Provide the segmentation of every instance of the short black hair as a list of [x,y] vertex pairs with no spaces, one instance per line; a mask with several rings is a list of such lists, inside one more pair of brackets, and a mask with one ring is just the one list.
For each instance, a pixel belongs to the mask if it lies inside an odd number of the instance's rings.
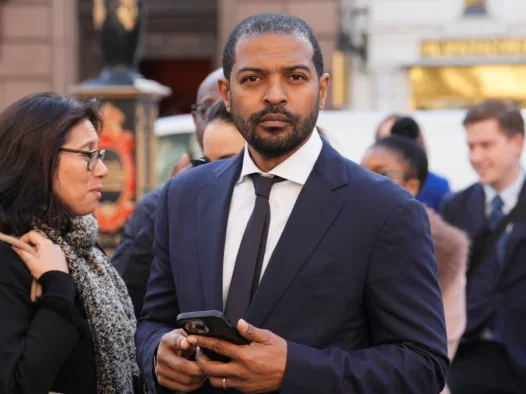
[[320,45],[311,27],[303,20],[297,17],[289,15],[277,13],[263,13],[250,16],[239,23],[233,30],[228,37],[223,52],[222,66],[225,78],[230,80],[231,73],[235,62],[235,53],[236,45],[240,40],[266,34],[278,34],[305,37],[311,44],[313,48],[313,62],[319,79],[323,73],[324,69],[324,64],[323,57]]
[[407,137],[415,141],[417,141],[421,134],[420,126],[418,124],[413,118],[407,116],[403,116],[396,119],[391,129],[391,135],[398,135]]
[[42,222],[61,232],[67,231],[71,223],[71,209],[61,202],[54,192],[54,181],[59,163],[59,151],[66,141],[71,129],[80,122],[87,118],[99,132],[102,124],[99,109],[99,103],[96,99],[84,102],[50,93],[41,93],[25,97],[6,108],[0,115],[0,232],[19,236],[30,230],[34,219],[39,218]]
[[416,178],[420,181],[420,188],[422,188],[428,175],[428,163],[427,156],[424,150],[416,141],[411,138],[399,135],[391,135],[391,136],[378,140],[373,146],[373,148],[377,147],[381,147],[401,156],[408,164],[410,168],[410,176]]
[[220,99],[210,106],[206,113],[205,117],[205,121],[206,125],[217,120],[219,120],[230,124],[235,125],[234,121],[231,114],[227,110],[224,102]]

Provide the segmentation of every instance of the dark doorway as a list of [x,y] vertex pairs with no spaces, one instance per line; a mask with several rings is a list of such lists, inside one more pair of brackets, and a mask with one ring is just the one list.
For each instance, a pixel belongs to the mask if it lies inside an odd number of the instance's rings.
[[164,59],[160,60],[144,60],[141,62],[140,71],[143,76],[148,79],[154,80],[172,89],[172,94],[160,102],[160,116],[176,115],[177,114],[190,113],[190,108],[196,99],[197,89],[203,80],[213,69],[213,63],[212,59],[190,59],[186,60],[182,59]]

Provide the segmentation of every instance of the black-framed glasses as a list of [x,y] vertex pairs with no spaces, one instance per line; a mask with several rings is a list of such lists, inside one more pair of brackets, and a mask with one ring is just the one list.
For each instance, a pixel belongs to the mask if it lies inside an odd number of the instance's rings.
[[87,167],[88,171],[93,171],[100,159],[103,162],[106,150],[94,150],[88,151],[63,148],[58,149],[65,152],[76,153],[80,155],[88,158]]
[[209,163],[210,161],[205,155],[204,157],[197,159],[192,159],[191,162],[192,167],[194,168],[201,165]]
[[391,179],[402,178],[406,179],[410,178],[410,175],[404,172],[388,171],[384,171],[386,172],[376,172],[380,175],[387,177]]
[[191,107],[191,112],[199,117],[204,120],[207,110],[209,109],[211,105],[207,103],[203,103],[199,104],[192,104]]

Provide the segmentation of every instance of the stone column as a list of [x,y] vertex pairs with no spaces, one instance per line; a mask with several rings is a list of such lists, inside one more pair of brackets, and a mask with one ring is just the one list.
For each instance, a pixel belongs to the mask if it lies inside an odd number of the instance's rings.
[[406,69],[393,67],[383,68],[374,71],[375,87],[375,109],[378,110],[392,112],[398,112],[396,111],[407,112],[410,108],[411,103],[410,92],[410,86],[408,72]]

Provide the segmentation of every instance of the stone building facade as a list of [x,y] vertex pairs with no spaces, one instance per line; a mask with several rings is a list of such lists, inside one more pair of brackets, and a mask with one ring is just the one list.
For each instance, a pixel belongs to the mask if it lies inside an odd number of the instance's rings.
[[5,0],[0,2],[0,109],[4,108],[17,99],[27,94],[44,91],[54,91],[63,94],[67,92],[69,86],[78,80],[78,49],[77,34],[71,34],[78,30],[78,22],[76,2],[72,0]]
[[354,17],[348,17],[343,24],[360,27],[367,37],[367,59],[365,64],[354,59],[349,82],[350,108],[360,110],[403,111],[410,109],[436,109],[463,108],[485,98],[503,98],[513,100],[526,108],[526,1],[517,0],[342,0]]
[[[174,94],[161,104],[161,114],[165,115],[188,112],[191,104],[194,100],[197,87],[204,76],[220,65],[222,46],[229,32],[238,21],[251,14],[261,12],[284,12],[302,17],[313,27],[320,40],[326,61],[326,70],[332,71],[339,26],[339,0],[142,0],[145,7],[145,30],[140,49],[141,59],[140,70],[147,78],[154,79],[170,87]],[[15,100],[27,94],[43,91],[53,91],[67,95],[69,86],[86,79],[96,77],[100,70],[100,54],[91,18],[92,0],[0,0],[0,110]]]

